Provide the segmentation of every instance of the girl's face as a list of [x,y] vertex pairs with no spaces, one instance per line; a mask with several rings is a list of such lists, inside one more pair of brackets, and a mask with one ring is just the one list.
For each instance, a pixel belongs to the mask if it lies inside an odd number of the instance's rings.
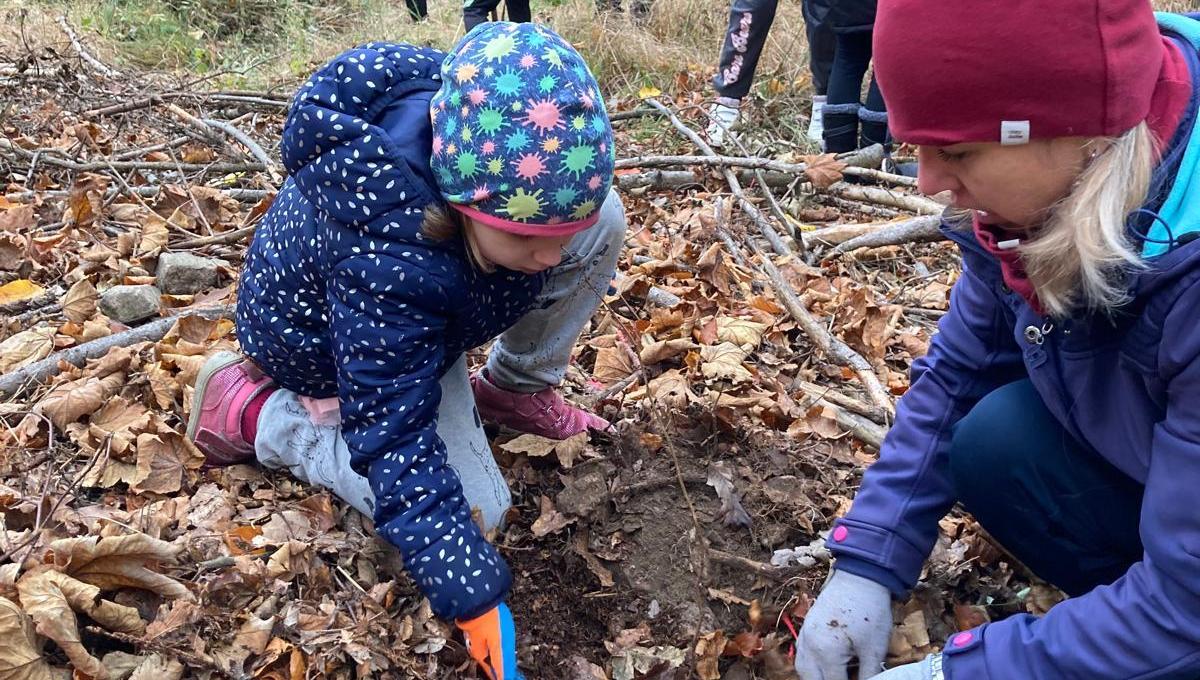
[[490,227],[469,218],[466,227],[469,232],[468,237],[474,240],[478,254],[492,264],[503,268],[528,274],[534,274],[556,266],[561,262],[564,249],[574,235],[550,236],[525,236],[514,234]]
[[1050,209],[1067,194],[1084,167],[1087,138],[1066,137],[1046,140],[1036,140],[1020,145],[1002,145],[998,143],[965,143],[942,147],[923,146],[919,148],[918,190],[928,195],[951,191],[953,207],[976,210],[983,224],[1002,224],[1015,230],[1027,230],[1041,223]]

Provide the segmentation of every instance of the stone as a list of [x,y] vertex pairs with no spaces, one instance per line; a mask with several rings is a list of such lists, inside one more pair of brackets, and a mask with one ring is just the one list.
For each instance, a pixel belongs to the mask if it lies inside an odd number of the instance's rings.
[[158,285],[165,293],[173,295],[188,295],[197,293],[216,287],[218,280],[218,270],[224,263],[217,259],[201,257],[188,253],[164,253],[159,257],[156,272]]
[[608,490],[607,479],[602,471],[591,471],[567,481],[564,490],[559,493],[556,500],[558,508],[563,513],[580,517],[589,517],[608,502]]
[[129,324],[155,316],[160,312],[160,290],[153,285],[118,285],[108,289],[101,294],[99,304],[100,311],[110,318],[125,324]]

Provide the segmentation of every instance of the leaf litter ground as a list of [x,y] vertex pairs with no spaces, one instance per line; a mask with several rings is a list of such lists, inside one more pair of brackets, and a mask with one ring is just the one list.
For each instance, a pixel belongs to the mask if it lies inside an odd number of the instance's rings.
[[[237,347],[229,314],[246,239],[278,188],[277,178],[250,147],[197,120],[224,121],[274,155],[287,96],[279,93],[220,92],[158,76],[104,77],[69,55],[69,45],[0,45],[0,92],[8,108],[0,127],[0,390],[0,678],[123,677],[470,677],[473,672],[454,630],[435,619],[367,520],[324,491],[254,466],[204,470],[200,453],[182,436],[195,377],[207,354]],[[717,233],[726,229],[746,244],[755,226],[730,210],[729,187],[710,166],[665,189],[662,175],[632,167],[619,172],[631,230],[613,289],[581,340],[563,390],[613,420],[616,431],[562,442],[491,431],[494,450],[515,493],[508,525],[495,539],[517,579],[510,601],[519,626],[522,664],[530,678],[787,678],[790,641],[829,568],[820,533],[848,506],[883,428],[852,373],[818,351],[744,252],[730,252]],[[904,393],[910,362],[924,351],[957,273],[956,253],[945,243],[892,245],[823,259],[821,250],[774,260],[809,311],[868,361],[893,396]],[[898,605],[891,661],[919,659],[955,630],[1018,611],[1044,611],[1059,598],[998,550],[968,517],[957,512],[944,520],[938,545],[912,600]],[[774,189],[790,232],[902,217],[897,211],[826,194],[844,170],[832,157],[799,155],[794,144],[745,133],[746,155],[793,163],[806,159],[813,171]],[[153,318],[175,319],[150,339],[131,343],[101,296],[115,285],[160,285],[159,262],[170,251],[206,256],[212,277],[199,289],[155,295]],[[632,114],[617,126],[622,157],[694,153],[662,119]],[[113,345],[79,367],[60,363],[46,379],[20,374],[55,353],[81,352],[107,340]],[[682,91],[672,104],[692,127],[703,128],[700,93]]]

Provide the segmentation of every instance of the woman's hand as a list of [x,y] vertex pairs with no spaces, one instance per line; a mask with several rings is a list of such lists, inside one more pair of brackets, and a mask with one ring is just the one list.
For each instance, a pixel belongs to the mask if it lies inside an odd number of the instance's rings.
[[470,656],[483,668],[489,680],[524,680],[517,668],[515,627],[511,613],[505,603],[501,603],[481,616],[465,621],[456,621],[458,627],[463,631]]
[[[857,656],[860,679],[875,677],[881,671],[893,625],[890,594],[887,588],[871,580],[842,571],[835,572],[806,616],[796,642],[795,668],[802,680],[847,680],[849,662]],[[906,680],[908,675],[894,680]]]

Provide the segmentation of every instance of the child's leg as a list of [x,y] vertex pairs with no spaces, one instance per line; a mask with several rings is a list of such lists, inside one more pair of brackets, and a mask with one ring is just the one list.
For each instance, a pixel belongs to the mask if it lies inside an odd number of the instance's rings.
[[865,148],[874,144],[882,144],[886,147],[890,146],[891,140],[889,135],[886,105],[875,77],[872,76],[869,87],[866,102],[859,112],[861,124],[860,147]]
[[844,33],[836,35],[836,48],[826,103],[822,110],[826,152],[839,153],[857,149],[860,100],[863,80],[871,59],[871,32]]
[[717,72],[713,84],[718,95],[729,100],[742,100],[749,92],[755,71],[776,13],[777,0],[735,0],[730,10],[728,27],[720,54]]
[[487,361],[488,380],[497,387],[516,392],[534,393],[560,383],[565,375],[575,343],[599,305],[610,284],[626,233],[626,224],[623,206],[615,190],[610,193],[602,207],[597,224],[575,236],[568,245],[561,264],[551,270],[540,297],[538,308],[531,311],[498,338]]
[[531,21],[532,17],[530,5],[530,0],[505,0],[505,4],[507,11],[509,21],[517,23],[526,23]]
[[[364,514],[373,516],[374,497],[367,479],[354,472],[349,465],[350,453],[337,425],[316,425],[296,393],[280,389],[268,399],[260,417],[255,446],[257,459],[266,467],[287,469],[300,480],[326,488]],[[504,515],[511,505],[510,491],[493,457],[476,409],[468,378],[465,357],[461,357],[441,379],[442,398],[439,405],[437,433],[445,444],[449,465],[458,472],[468,504],[480,510],[487,530],[501,525]]]
[[496,10],[499,4],[500,0],[464,0],[463,10],[463,14],[465,29],[468,32],[476,26],[482,23],[489,21],[488,15]]
[[802,0],[802,10],[805,22],[810,54],[809,65],[813,80],[814,96],[826,97],[835,50],[836,37],[825,18],[828,9],[816,0]]

